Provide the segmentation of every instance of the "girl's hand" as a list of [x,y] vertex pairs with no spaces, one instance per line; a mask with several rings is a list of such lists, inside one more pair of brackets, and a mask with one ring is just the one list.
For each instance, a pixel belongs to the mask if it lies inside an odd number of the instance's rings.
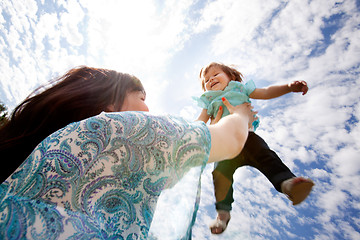
[[289,82],[288,86],[291,92],[302,92],[302,95],[305,95],[307,93],[308,89],[307,83],[304,81],[294,81],[290,83]]
[[[227,99],[226,98],[222,98],[222,100],[224,104],[228,109],[231,115],[232,114],[239,114],[244,116],[248,116],[249,122],[248,121],[249,128],[251,127],[253,122],[259,118],[254,116],[259,112],[255,111],[256,112],[252,111],[253,107],[250,103],[245,103],[235,106],[231,105]],[[214,124],[218,122],[220,120],[223,113],[223,108],[220,106],[219,110],[215,119],[211,119],[211,120],[210,124]]]

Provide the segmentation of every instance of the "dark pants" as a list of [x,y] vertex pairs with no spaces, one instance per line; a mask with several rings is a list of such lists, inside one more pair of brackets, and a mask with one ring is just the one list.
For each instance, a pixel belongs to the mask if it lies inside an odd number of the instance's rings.
[[244,147],[240,154],[233,159],[215,163],[215,168],[212,173],[216,200],[216,210],[225,210],[229,211],[232,209],[231,205],[234,201],[233,196],[233,175],[237,168],[248,165],[254,167],[264,174],[273,185],[277,191],[281,192],[281,183],[285,180],[295,176],[281,160],[274,151],[271,150],[263,139],[253,132],[249,132],[249,134]]

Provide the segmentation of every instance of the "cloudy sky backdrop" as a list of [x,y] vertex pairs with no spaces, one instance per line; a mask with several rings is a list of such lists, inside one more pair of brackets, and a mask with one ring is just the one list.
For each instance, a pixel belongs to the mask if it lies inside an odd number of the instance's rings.
[[229,226],[221,237],[211,235],[207,226],[215,216],[211,174],[212,165],[207,166],[202,177],[202,196],[196,224],[193,230],[193,239],[360,239],[360,127],[359,123],[360,113],[360,0],[354,0],[281,0],[169,0],[165,1],[153,0],[57,0],[0,0],[0,99],[10,110],[23,100],[33,89],[75,66],[84,65],[108,68],[133,74],[141,79],[147,91],[147,103],[152,113],[161,114],[168,113],[194,120],[201,111],[190,98],[202,93],[197,77],[201,67],[212,61],[235,64],[248,80],[252,78],[258,87],[284,83],[298,79],[307,80],[310,90],[305,96],[293,93],[270,101],[252,101],[259,113],[261,124],[257,131],[279,155],[295,174],[312,177],[316,185],[310,197],[301,206],[293,207],[284,195],[277,193],[263,175],[251,168],[240,168],[235,175],[235,201]]

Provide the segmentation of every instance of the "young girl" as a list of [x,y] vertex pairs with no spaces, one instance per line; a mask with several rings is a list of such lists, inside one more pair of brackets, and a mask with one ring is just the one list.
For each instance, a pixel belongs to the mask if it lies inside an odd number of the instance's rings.
[[[259,124],[259,120],[255,120],[249,128],[249,134],[244,147],[240,154],[234,159],[215,163],[215,168],[212,174],[213,175],[214,189],[216,200],[216,209],[218,213],[217,219],[210,226],[211,232],[215,234],[221,233],[225,230],[230,219],[230,215],[231,205],[233,201],[233,175],[237,168],[246,165],[254,167],[263,173],[273,185],[277,191],[281,192],[287,195],[294,205],[301,203],[309,194],[314,184],[311,180],[301,177],[296,177],[281,160],[274,151],[271,150],[263,139],[254,132]],[[224,101],[229,101],[233,106],[246,102],[250,102],[249,98],[256,99],[270,99],[278,97],[291,92],[301,92],[306,95],[308,89],[306,81],[295,81],[288,84],[275,86],[270,86],[266,88],[256,88],[252,80],[243,85],[243,76],[240,72],[233,68],[223,64],[214,62],[201,69],[199,76],[202,84],[202,89],[206,92],[199,98],[194,98],[203,109],[198,119],[206,123],[210,118],[212,119],[226,116],[230,113],[223,104]]]

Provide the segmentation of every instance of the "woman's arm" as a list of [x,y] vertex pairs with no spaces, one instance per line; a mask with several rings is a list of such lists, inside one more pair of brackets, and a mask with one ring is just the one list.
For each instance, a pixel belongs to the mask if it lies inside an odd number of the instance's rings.
[[228,109],[231,114],[223,118],[217,123],[209,126],[209,128],[211,135],[211,148],[208,163],[216,161],[220,161],[233,158],[238,155],[241,151],[244,145],[248,135],[248,124],[254,120],[254,114],[257,113],[251,111],[251,106],[248,102],[234,107],[226,99],[224,103]]
[[308,89],[307,83],[304,81],[294,81],[290,83],[282,85],[275,85],[264,88],[256,88],[249,96],[250,98],[255,99],[270,99],[282,96],[283,95],[292,92],[302,92],[304,96],[307,93]]

